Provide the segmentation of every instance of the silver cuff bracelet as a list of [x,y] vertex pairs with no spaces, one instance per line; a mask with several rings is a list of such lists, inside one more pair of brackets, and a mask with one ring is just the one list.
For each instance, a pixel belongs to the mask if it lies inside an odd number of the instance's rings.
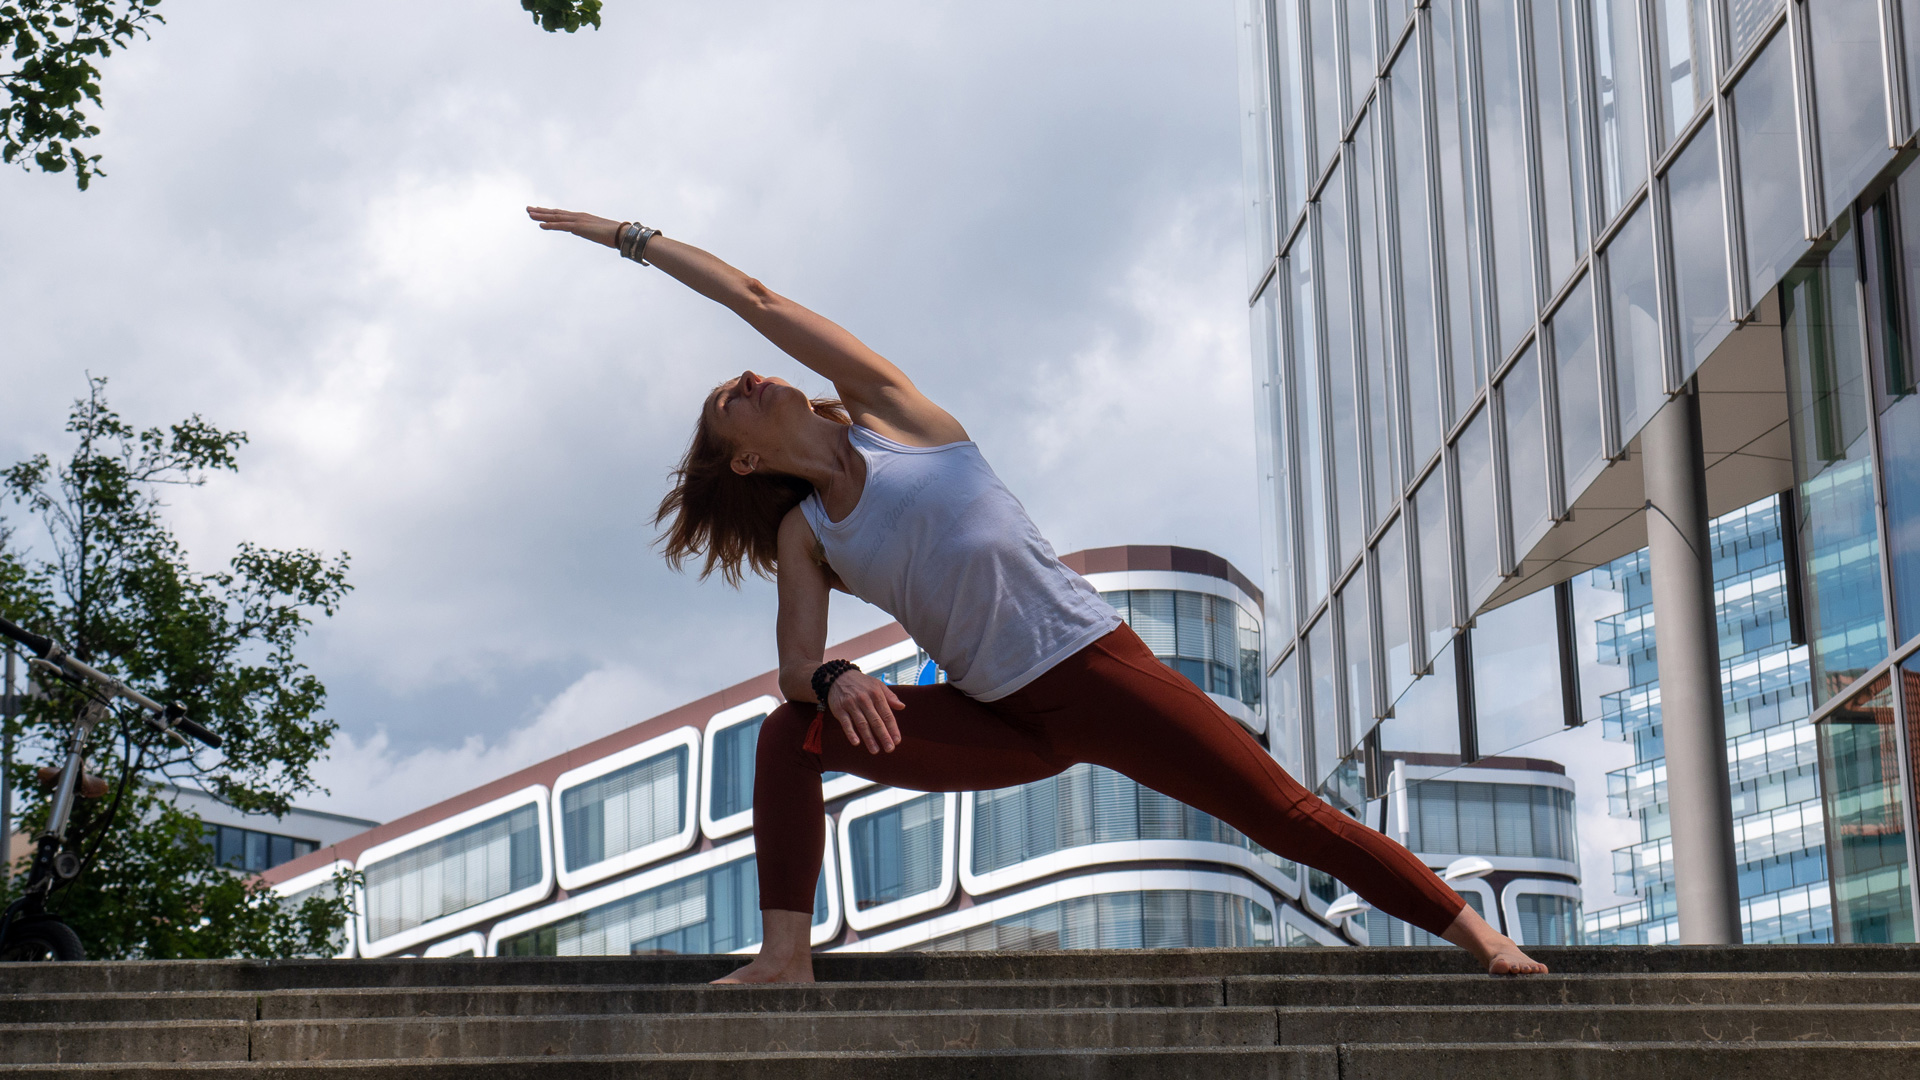
[[618,250],[623,257],[647,266],[653,265],[642,256],[648,243],[654,236],[659,235],[659,230],[646,227],[637,223],[625,223],[618,234]]

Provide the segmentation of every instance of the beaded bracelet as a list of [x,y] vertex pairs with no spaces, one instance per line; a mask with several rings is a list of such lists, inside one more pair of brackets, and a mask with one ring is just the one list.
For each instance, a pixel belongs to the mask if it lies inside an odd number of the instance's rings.
[[816,702],[821,710],[826,710],[829,691],[834,682],[848,671],[859,671],[859,667],[850,661],[842,659],[834,659],[820,665],[812,675],[811,685],[816,697]]

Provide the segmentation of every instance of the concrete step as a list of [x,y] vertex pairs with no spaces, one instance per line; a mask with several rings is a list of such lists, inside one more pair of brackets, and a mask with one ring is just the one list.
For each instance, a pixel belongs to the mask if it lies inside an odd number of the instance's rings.
[[[247,961],[175,961],[0,965],[0,993],[111,992],[485,985],[694,984],[720,977],[740,964],[737,956],[688,956]],[[1469,956],[1459,949],[1284,949],[1127,950],[1044,953],[966,953],[822,954],[816,958],[816,975],[824,981],[894,981],[1158,979],[1260,975],[1479,975]],[[1832,946],[1695,946],[1538,948],[1531,952],[1558,972],[1572,974],[1909,972],[1920,970],[1920,957],[1910,945],[1836,945]]]
[[1476,1003],[1489,1005],[1720,1004],[1789,1005],[1920,1003],[1920,972],[1862,973],[1843,972],[1823,974],[1706,973],[1702,974],[1554,974],[1497,980],[1484,975],[1296,976],[1239,976],[1222,979],[1224,1005],[1379,1007]]
[[1920,1004],[1822,1006],[1760,1005],[1476,1005],[1402,1006],[1357,1010],[1347,1007],[1277,1009],[1279,1042],[1286,1045],[1335,1045],[1358,1042],[1513,1043],[1576,1042],[1614,1043],[1774,1041],[1881,1042],[1920,1042]]
[[874,983],[826,983],[807,986],[478,986],[447,988],[421,987],[305,990],[31,994],[0,995],[0,1024],[130,1020],[243,1019],[342,1019],[387,1017],[626,1013],[667,1013],[1096,1008],[1188,1008],[1226,1005],[1222,979],[1049,981]]
[[0,1063],[361,1060],[658,1054],[752,1053],[773,1049],[811,1052],[1149,1047],[1274,1046],[1279,1043],[1275,1009],[1096,1009],[754,1013],[666,1015],[503,1016],[256,1021],[162,1021],[10,1025],[0,1040]]
[[1920,1072],[1920,1046],[1885,1043],[1688,1043],[1418,1044],[1351,1044],[1343,1046],[1171,1049],[944,1051],[607,1056],[368,1061],[103,1065],[38,1065],[7,1069],[7,1076],[83,1077],[94,1080],[446,1080],[846,1080],[1189,1080],[1431,1080],[1437,1077],[1471,1077],[1475,1080],[1543,1080],[1554,1077],[1615,1080],[1671,1080],[1678,1077],[1789,1078],[1796,1080],[1906,1080]]

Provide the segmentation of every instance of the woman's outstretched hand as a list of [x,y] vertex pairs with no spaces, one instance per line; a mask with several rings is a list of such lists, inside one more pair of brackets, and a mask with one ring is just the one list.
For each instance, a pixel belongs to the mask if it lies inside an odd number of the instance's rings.
[[528,206],[527,210],[528,216],[539,223],[542,230],[565,231],[612,248],[617,248],[617,233],[621,222],[583,213],[565,210]]
[[850,670],[835,679],[828,693],[828,710],[840,722],[847,739],[856,747],[864,747],[871,753],[892,752],[902,741],[893,711],[904,708],[904,704],[887,685],[857,670]]

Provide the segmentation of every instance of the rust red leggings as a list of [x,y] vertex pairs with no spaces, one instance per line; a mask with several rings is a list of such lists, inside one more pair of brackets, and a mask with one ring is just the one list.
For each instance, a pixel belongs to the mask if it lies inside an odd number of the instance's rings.
[[1121,626],[1006,698],[989,703],[975,701],[949,685],[894,688],[905,708],[895,713],[902,741],[892,753],[874,754],[849,744],[838,722],[828,718],[819,734],[819,754],[804,748],[816,711],[813,705],[783,704],[766,719],[758,741],[753,807],[761,908],[810,912],[823,853],[821,772],[849,772],[888,785],[923,791],[964,791],[1000,788],[1041,780],[1082,762],[1104,766],[1232,825],[1271,852],[1332,874],[1380,910],[1439,936],[1450,926],[1465,902],[1403,846],[1341,813],[1302,787],[1238,724],[1187,679],[1162,665],[1128,626]]

